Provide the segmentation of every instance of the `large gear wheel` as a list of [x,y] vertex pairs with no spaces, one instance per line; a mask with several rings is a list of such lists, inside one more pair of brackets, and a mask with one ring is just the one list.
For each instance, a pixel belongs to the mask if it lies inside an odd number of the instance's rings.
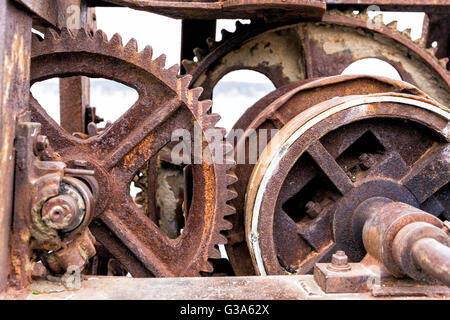
[[424,210],[445,221],[450,214],[449,192],[450,174],[449,144],[450,112],[447,108],[427,98],[409,94],[388,92],[372,94],[337,97],[311,107],[289,120],[265,148],[256,164],[248,183],[245,204],[245,222],[246,238],[256,273],[262,275],[310,273],[317,262],[329,262],[335,250],[344,250],[352,262],[360,262],[366,253],[361,237],[362,230],[359,210],[370,201],[381,198],[405,203]]
[[[215,148],[210,147],[212,141],[204,132],[213,129],[220,117],[210,113],[211,101],[199,101],[202,89],[187,89],[192,76],[177,77],[179,69],[177,65],[169,69],[164,69],[165,55],[152,61],[152,49],[148,46],[138,53],[136,41],[132,39],[123,47],[120,35],[115,35],[108,41],[102,30],[92,34],[80,29],[75,36],[65,28],[60,34],[47,30],[44,39],[34,36],[32,44],[31,75],[32,83],[52,78],[79,75],[104,78],[122,83],[137,90],[139,97],[135,104],[120,118],[97,135],[82,139],[70,135],[53,120],[48,115],[35,99],[31,99],[32,120],[42,124],[42,132],[49,137],[52,151],[47,153],[47,158],[63,161],[70,167],[94,170],[99,187],[95,209],[95,219],[90,228],[99,243],[134,276],[197,276],[204,272],[213,272],[212,264],[207,260],[220,258],[218,244],[225,244],[227,239],[220,233],[232,227],[225,217],[234,213],[234,208],[227,203],[236,196],[230,185],[236,181],[235,175],[229,171],[235,163],[225,157],[224,162],[217,161],[217,150],[228,150],[227,143],[221,140]],[[190,193],[187,198],[190,206],[185,206],[186,219],[182,235],[172,240],[147,216],[130,195],[130,185],[140,169],[157,157],[159,152],[171,142],[171,134],[176,129],[186,129],[193,137],[196,125],[204,137],[200,146],[203,157],[201,161],[190,165],[191,182]],[[192,160],[195,155],[183,154]]]
[[367,58],[376,58],[390,63],[399,73],[403,80],[411,83],[445,105],[450,105],[450,74],[447,69],[448,58],[438,59],[435,55],[439,48],[426,48],[427,30],[420,39],[413,41],[410,36],[410,30],[398,31],[396,21],[384,26],[382,15],[369,19],[367,13],[354,14],[350,12],[331,11],[324,15],[320,22],[303,22],[297,23],[289,21],[270,23],[255,20],[250,24],[236,23],[236,32],[222,31],[222,40],[217,42],[212,39],[207,39],[205,47],[194,49],[195,61],[188,60],[182,61],[186,71],[194,77],[190,87],[200,87],[204,89],[203,98],[211,98],[214,87],[227,73],[237,70],[247,69],[257,71],[267,76],[277,88],[289,83],[304,79],[340,75],[349,65],[355,61]]
[[239,179],[235,186],[238,196],[231,202],[236,209],[236,214],[230,217],[233,224],[233,229],[227,232],[229,242],[226,247],[229,258],[236,274],[245,275],[254,273],[245,236],[245,202],[247,190],[252,172],[255,166],[255,159],[251,160],[250,148],[254,141],[271,141],[272,133],[282,129],[291,119],[315,105],[334,98],[337,94],[347,96],[388,92],[405,93],[426,97],[424,93],[408,83],[379,77],[363,76],[351,75],[353,76],[338,76],[295,82],[282,87],[265,96],[246,111],[230,131],[238,134],[228,136],[229,141],[234,143],[235,160],[239,163],[244,159],[248,162],[244,164],[239,164],[234,170]]

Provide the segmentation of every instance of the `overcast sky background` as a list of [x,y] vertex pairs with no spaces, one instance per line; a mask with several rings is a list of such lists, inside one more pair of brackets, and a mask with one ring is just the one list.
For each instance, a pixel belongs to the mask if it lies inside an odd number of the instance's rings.
[[[98,28],[103,30],[110,39],[115,32],[120,34],[125,45],[132,37],[137,40],[140,50],[149,45],[153,46],[154,58],[164,53],[167,57],[166,68],[179,63],[180,55],[181,27],[181,21],[153,14],[126,8],[96,8]],[[274,89],[273,84],[264,76],[252,71],[237,71],[224,77],[215,88],[214,95],[214,112],[221,114],[222,119],[219,125],[229,129],[245,110]],[[97,107],[97,113],[107,120],[114,121],[137,100],[137,93],[132,89],[117,83],[102,79],[91,79],[91,105]],[[59,122],[59,94],[58,83],[56,79],[36,84],[32,88],[32,93],[45,108],[52,117]],[[399,31],[411,27],[413,39],[419,38],[422,30],[423,14],[419,13],[384,13],[383,18],[386,24],[395,19],[399,21]],[[349,67],[344,74],[365,73],[389,76],[399,79],[398,73],[391,67],[379,62],[369,61],[371,62],[357,63]],[[217,40],[221,39],[221,30],[226,29],[232,33],[235,29],[235,20],[218,20]],[[250,23],[246,20],[240,20],[244,23]],[[372,17],[377,13],[371,13]]]

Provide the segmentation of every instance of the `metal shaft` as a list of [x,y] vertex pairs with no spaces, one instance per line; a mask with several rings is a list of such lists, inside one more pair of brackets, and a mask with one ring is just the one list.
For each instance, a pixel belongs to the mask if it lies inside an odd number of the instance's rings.
[[375,199],[365,211],[364,217],[365,221],[363,229],[363,242],[367,252],[373,257],[382,263],[390,273],[397,277],[408,276],[416,280],[429,282],[438,280],[450,287],[450,237],[443,229],[443,223],[438,218],[419,209],[404,203],[391,201],[387,199]]
[[450,247],[446,246],[432,238],[424,238],[415,242],[412,248],[412,253],[414,261],[418,264],[423,271],[450,287]]

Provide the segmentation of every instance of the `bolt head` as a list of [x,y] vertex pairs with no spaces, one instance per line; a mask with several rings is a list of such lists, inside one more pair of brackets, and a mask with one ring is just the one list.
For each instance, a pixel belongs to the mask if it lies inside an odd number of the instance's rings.
[[368,170],[369,169],[375,165],[375,160],[372,155],[366,154],[368,153],[363,153],[359,158],[361,165],[361,166],[364,170]]
[[332,255],[332,259],[331,264],[328,265],[328,269],[332,271],[347,271],[351,269],[351,267],[348,263],[348,258],[344,251],[340,250],[339,250],[334,254]]
[[41,216],[43,221],[50,227],[54,229],[60,230],[65,228],[69,226],[74,220],[76,216],[77,210],[77,206],[73,198],[69,196],[65,195],[61,195],[50,199],[45,202],[41,212]]
[[315,218],[319,215],[322,210],[322,206],[318,203],[316,202],[310,201],[306,204],[305,209],[306,207],[306,212],[310,218]]

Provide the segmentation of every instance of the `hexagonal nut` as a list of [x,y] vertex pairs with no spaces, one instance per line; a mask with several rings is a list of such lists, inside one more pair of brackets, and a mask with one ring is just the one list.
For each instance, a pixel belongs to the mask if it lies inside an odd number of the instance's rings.
[[348,258],[344,251],[340,250],[339,250],[334,254],[332,255],[332,259],[331,264],[329,264],[327,268],[332,271],[347,271],[351,269],[351,267],[349,263],[348,262]]
[[340,250],[333,254],[332,257],[332,262],[333,266],[344,266],[348,264],[348,258],[345,253],[345,252]]

